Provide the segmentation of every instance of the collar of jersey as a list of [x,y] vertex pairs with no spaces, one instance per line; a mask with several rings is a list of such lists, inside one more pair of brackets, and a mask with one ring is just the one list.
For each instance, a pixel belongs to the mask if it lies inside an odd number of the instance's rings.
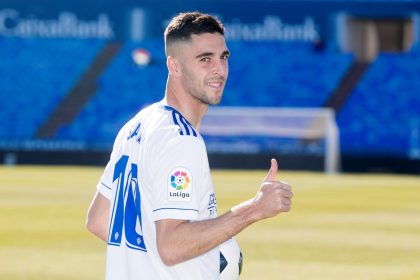
[[192,127],[193,127],[191,123],[177,110],[170,106],[165,104],[160,104],[160,107],[165,110],[169,111],[173,111],[181,116],[188,124],[189,125]]

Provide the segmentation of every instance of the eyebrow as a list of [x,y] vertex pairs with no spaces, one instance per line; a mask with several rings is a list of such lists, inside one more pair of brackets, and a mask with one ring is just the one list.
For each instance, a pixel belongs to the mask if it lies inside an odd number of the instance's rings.
[[[214,56],[215,53],[211,52],[205,52],[200,54],[199,53],[196,57],[196,58],[200,58],[210,56]],[[226,55],[230,55],[230,52],[227,50],[225,50],[222,54],[222,56]]]

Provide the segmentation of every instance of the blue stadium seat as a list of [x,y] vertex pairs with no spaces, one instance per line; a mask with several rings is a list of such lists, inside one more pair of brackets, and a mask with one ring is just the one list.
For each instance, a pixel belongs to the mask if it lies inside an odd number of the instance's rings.
[[230,42],[229,47],[232,53],[230,67],[230,78],[228,82],[222,104],[228,106],[270,106],[293,107],[319,107],[324,104],[353,61],[352,55],[344,54],[328,48],[322,51],[315,51],[312,42]]
[[350,98],[337,117],[338,123],[341,130],[341,142],[343,153],[348,154],[392,155],[405,158],[409,153],[413,143],[411,139],[413,131],[420,129],[420,97],[419,93],[420,83],[419,75],[420,71],[420,48],[417,47],[406,53],[381,53],[370,67],[360,83],[355,89]]
[[48,117],[90,64],[93,59],[103,45],[103,40],[46,39],[32,38],[22,38],[0,37],[0,106],[1,110],[0,119],[2,124],[0,128],[0,137],[4,139],[32,138],[41,124],[43,124]]
[[[93,145],[100,146],[104,143],[112,143],[119,129],[127,120],[133,116],[144,106],[160,100],[164,93],[167,75],[166,64],[163,42],[160,38],[159,40],[147,40],[141,43],[129,42],[126,43],[100,78],[98,82],[98,92],[86,106],[70,126],[61,128],[56,135],[55,139],[85,140]],[[134,63],[131,56],[133,51],[138,48],[142,48],[146,49],[150,52],[152,59],[151,64],[144,67],[140,67]]]

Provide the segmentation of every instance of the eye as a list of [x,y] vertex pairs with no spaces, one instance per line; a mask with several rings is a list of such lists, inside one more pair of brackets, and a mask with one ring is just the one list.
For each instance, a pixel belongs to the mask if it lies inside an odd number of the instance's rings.
[[204,57],[200,59],[200,61],[205,62],[209,62],[210,61],[210,57]]
[[221,58],[223,60],[228,60],[230,56],[229,54],[224,54],[226,55],[222,55]]

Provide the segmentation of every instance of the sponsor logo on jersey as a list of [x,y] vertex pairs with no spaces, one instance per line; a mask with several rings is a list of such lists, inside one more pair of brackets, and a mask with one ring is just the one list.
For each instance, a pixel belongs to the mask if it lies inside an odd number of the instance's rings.
[[168,178],[168,201],[184,201],[186,202],[191,200],[192,183],[192,179],[191,172],[185,168],[181,167],[177,167],[170,172]]
[[207,207],[209,214],[209,218],[213,218],[216,217],[217,211],[217,205],[215,193],[211,193],[213,194],[210,194],[209,198],[208,209]]

